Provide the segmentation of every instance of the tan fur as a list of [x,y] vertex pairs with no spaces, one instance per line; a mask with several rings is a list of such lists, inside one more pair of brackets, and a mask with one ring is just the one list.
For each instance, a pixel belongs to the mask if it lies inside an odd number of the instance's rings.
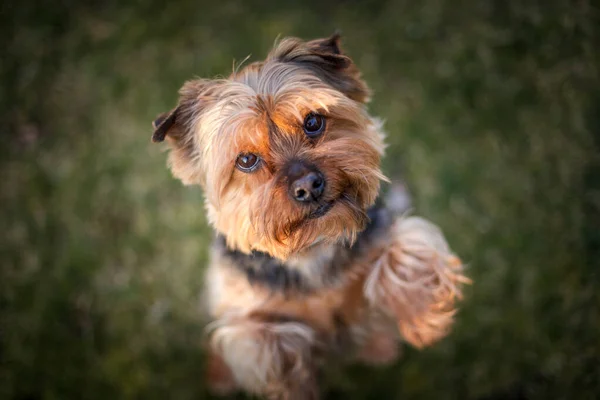
[[[384,135],[380,121],[370,116],[364,106],[371,94],[353,62],[339,49],[339,35],[328,38],[305,42],[294,38],[282,40],[262,62],[253,63],[221,80],[193,80],[183,85],[178,106],[155,122],[154,141],[167,140],[170,146],[169,164],[173,174],[187,184],[200,184],[204,190],[209,223],[225,238],[227,248],[245,255],[259,250],[285,263],[285,268],[300,273],[312,288],[306,292],[279,290],[251,282],[242,268],[215,246],[206,278],[206,302],[213,321],[208,328],[212,356],[207,371],[215,389],[223,394],[238,387],[274,399],[305,399],[318,397],[317,368],[332,353],[372,363],[391,363],[397,356],[399,334],[416,347],[426,346],[445,336],[452,322],[461,283],[465,282],[460,261],[451,253],[441,232],[432,224],[418,218],[398,219],[389,231],[352,260],[336,258],[337,249],[350,247],[368,222],[367,211],[379,195],[380,181],[385,179],[379,168],[384,151]],[[289,196],[286,166],[295,159],[317,167],[327,182],[319,204],[300,204]],[[308,139],[302,127],[305,116],[312,112],[326,117],[326,131],[317,139]],[[263,161],[255,171],[247,174],[235,168],[236,157],[247,152],[258,155]],[[343,272],[332,280],[327,269],[344,262]],[[330,204],[327,214],[312,218],[317,205]]]

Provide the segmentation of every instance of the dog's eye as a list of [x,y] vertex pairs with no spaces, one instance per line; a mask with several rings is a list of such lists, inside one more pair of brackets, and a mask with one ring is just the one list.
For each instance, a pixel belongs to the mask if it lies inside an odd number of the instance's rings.
[[306,117],[304,121],[304,126],[303,126],[305,134],[309,137],[312,138],[318,137],[325,129],[325,117],[321,115],[313,113],[309,113]]
[[256,155],[252,153],[242,153],[237,157],[236,162],[236,167],[243,172],[251,172],[255,170],[259,164],[260,158]]

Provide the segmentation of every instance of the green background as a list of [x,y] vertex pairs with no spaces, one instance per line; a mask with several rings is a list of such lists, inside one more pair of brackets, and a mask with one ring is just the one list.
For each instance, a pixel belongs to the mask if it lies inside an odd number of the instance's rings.
[[199,296],[211,232],[205,222],[200,188],[182,186],[165,168],[164,146],[150,144],[152,118],[175,105],[178,87],[187,79],[229,74],[234,60],[263,58],[278,35],[317,38],[341,28],[345,49],[355,59],[375,93],[371,112],[386,119],[389,146],[384,168],[389,177],[405,179],[413,197],[415,212],[440,223],[454,249],[463,257],[476,284],[469,287],[453,334],[435,347],[420,352],[407,347],[396,367],[384,369],[356,367],[328,370],[327,399],[592,399],[600,396],[600,7],[590,1],[340,1],[137,1],[16,0],[0,4],[1,155],[0,204],[0,397],[10,399],[195,399],[208,397],[203,384],[202,319]]

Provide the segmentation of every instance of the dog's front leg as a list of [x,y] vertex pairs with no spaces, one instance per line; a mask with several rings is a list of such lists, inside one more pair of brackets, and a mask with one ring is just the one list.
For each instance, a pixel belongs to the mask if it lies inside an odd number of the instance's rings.
[[239,386],[248,391],[272,400],[318,400],[318,390],[316,382],[316,369],[314,359],[314,352],[316,344],[315,332],[307,325],[300,322],[286,320],[278,321],[271,316],[250,316],[227,318],[216,321],[210,329],[210,346],[215,356],[220,358],[229,369],[233,378]]
[[397,219],[390,229],[389,236],[382,247],[376,247],[379,254],[375,254],[365,284],[365,295],[371,306],[393,318],[405,340],[419,348],[429,345],[445,336],[451,326],[455,312],[455,300],[461,296],[460,284],[470,282],[462,273],[463,266],[460,260],[450,251],[443,235],[437,226],[421,218],[411,217]]

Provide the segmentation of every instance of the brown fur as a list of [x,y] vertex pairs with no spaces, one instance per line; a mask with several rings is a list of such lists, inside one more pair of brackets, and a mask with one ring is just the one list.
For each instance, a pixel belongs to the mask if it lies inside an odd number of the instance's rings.
[[[222,80],[191,80],[182,87],[178,106],[155,121],[154,141],[167,140],[170,146],[169,165],[174,175],[186,184],[200,184],[204,189],[209,222],[226,241],[226,247],[215,246],[207,273],[207,306],[214,321],[208,326],[212,355],[208,373],[216,389],[225,392],[238,387],[274,399],[318,398],[316,370],[329,353],[354,354],[356,358],[373,363],[391,363],[397,355],[398,333],[417,348],[432,343],[446,334],[453,318],[455,297],[460,296],[459,283],[464,282],[460,261],[448,250],[445,240],[436,227],[418,218],[400,219],[365,244],[367,248],[355,253],[352,246],[369,222],[367,212],[379,194],[380,181],[385,179],[379,168],[384,149],[382,124],[366,112],[369,90],[351,59],[340,51],[339,35],[307,42],[292,38],[281,41],[264,61],[251,64]],[[316,203],[300,204],[288,194],[287,166],[298,161],[319,169],[326,183],[322,197]],[[240,262],[254,262],[253,252],[259,252],[278,274],[297,274],[305,281],[305,291],[295,291],[253,282],[254,267],[242,268]],[[326,131],[317,139],[308,138],[302,128],[305,116],[312,112],[326,117]],[[246,153],[258,154],[263,161],[255,171],[247,174],[235,168],[236,157]],[[265,276],[276,284],[280,275]],[[324,216],[318,212],[326,207]]]

